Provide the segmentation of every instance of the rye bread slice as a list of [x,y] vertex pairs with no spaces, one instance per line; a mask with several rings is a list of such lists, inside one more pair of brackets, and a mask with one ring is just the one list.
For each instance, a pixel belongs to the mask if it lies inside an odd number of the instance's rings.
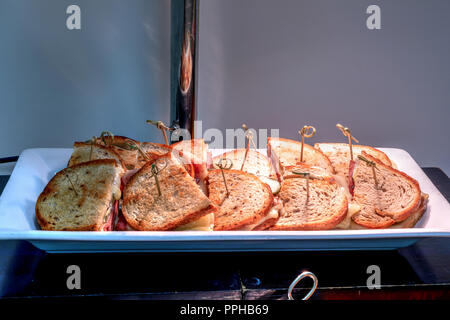
[[[152,161],[157,158],[161,156],[165,155],[171,152],[171,147],[169,146],[157,143],[149,142],[142,142],[140,145],[141,148],[151,160]],[[139,152],[138,156],[138,160],[139,166],[140,168],[148,162]]]
[[140,142],[136,140],[123,136],[119,136],[115,135],[113,140],[110,136],[106,136],[102,139],[97,137],[97,144],[101,144],[114,150],[120,157],[125,165],[127,170],[132,170],[137,167],[137,163],[138,151],[135,147],[135,145],[140,145]]
[[429,196],[427,195],[429,194],[422,193],[419,207],[406,219],[389,227],[390,228],[413,228],[419,221],[422,217],[426,211]]
[[267,215],[273,203],[273,196],[270,187],[255,176],[245,172],[237,170],[224,170],[224,173],[228,189],[230,193],[228,197],[226,195],[226,190],[222,175],[221,170],[210,170],[208,178],[209,198],[218,208],[215,214],[215,223],[214,230],[234,230],[241,229],[248,225],[254,224]]
[[[421,219],[425,213],[426,212],[428,199],[429,198],[428,194],[422,193],[421,197],[421,201],[419,206],[416,211],[415,211],[406,219],[398,223],[394,223],[393,225],[386,227],[390,229],[407,228],[413,228]],[[369,229],[352,221],[348,229],[354,230]]]
[[[348,179],[349,167],[351,158],[350,157],[350,152],[349,145],[344,143],[316,143],[314,148],[320,149],[330,160],[333,166],[335,173],[339,175]],[[388,166],[392,166],[392,162],[385,153],[379,150],[369,146],[361,145],[352,145],[354,161],[363,151],[372,156],[378,159],[383,163]]]
[[107,221],[107,216],[113,208],[114,201],[120,199],[120,178],[123,173],[123,170],[114,159],[101,159],[77,164],[59,171],[49,182],[40,195],[36,203],[35,210],[37,221],[43,230],[74,231],[101,231],[103,226]]
[[[272,162],[275,170],[280,180],[283,175],[285,167],[300,164],[301,143],[293,140],[280,138],[276,138],[268,137],[267,149],[268,155]],[[306,165],[321,167],[330,173],[334,173],[333,166],[328,158],[322,151],[311,146],[305,143],[304,145],[303,158],[303,163],[308,164]]]
[[[148,162],[137,172],[131,178],[125,187],[123,193],[123,198],[122,211],[125,218],[129,225],[136,230],[149,231],[157,231],[172,230],[182,225],[187,224],[215,211],[215,207],[211,202],[204,194],[196,183],[193,177],[190,176],[183,166],[172,154],[168,154],[155,159],[153,162]],[[157,175],[161,192],[161,196],[158,193],[156,181],[152,174],[152,164],[157,165],[161,172]]]
[[175,143],[170,146],[182,154],[181,155],[191,159],[191,162],[195,165],[199,165],[206,164],[207,160],[208,149],[208,145],[204,141],[203,139],[194,139],[190,140],[183,140]]
[[122,166],[123,169],[127,169],[122,159],[112,148],[108,147],[98,144],[94,144],[82,142],[75,142],[73,146],[73,152],[70,159],[69,158],[68,167],[71,167],[78,164],[94,160],[101,159],[112,159],[116,160],[118,164]]
[[165,145],[157,143],[149,142],[142,142],[140,146],[143,152],[147,155],[147,160],[140,152],[138,155],[138,163],[137,167],[140,168],[148,162],[151,162],[160,157],[172,153],[172,156],[176,157],[180,161],[191,176],[195,177],[194,167],[189,158],[184,157],[176,150],[175,150],[170,146]]
[[366,159],[372,161],[376,164],[375,169],[377,184],[375,182],[372,169],[366,162],[356,158],[355,165],[352,176],[354,184],[353,201],[361,207],[361,211],[353,216],[352,219],[355,223],[367,228],[386,228],[406,219],[417,210],[421,202],[421,191],[418,182],[406,174],[387,165],[363,151],[362,154]]
[[276,179],[276,174],[271,162],[270,159],[259,152],[253,149],[248,149],[247,157],[244,163],[246,149],[234,149],[236,150],[229,151],[217,156],[213,157],[212,162],[214,168],[218,169],[216,165],[217,162],[224,157],[232,161],[234,170],[241,170],[242,164],[244,165],[242,171],[258,176],[263,176],[269,178]]
[[270,230],[326,230],[335,228],[346,216],[348,205],[348,201],[343,188],[331,181],[325,180],[309,179],[309,197],[307,202],[307,180],[303,178],[291,178],[283,181],[279,195],[279,197],[283,204],[281,211],[280,217],[276,223]]

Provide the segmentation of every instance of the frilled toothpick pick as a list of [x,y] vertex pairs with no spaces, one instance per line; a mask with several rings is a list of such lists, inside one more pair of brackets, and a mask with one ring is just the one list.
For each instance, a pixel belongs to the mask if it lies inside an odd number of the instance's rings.
[[301,136],[301,145],[300,162],[303,162],[304,144],[304,139],[306,138],[310,138],[314,136],[316,132],[316,129],[312,126],[305,126],[298,132]]
[[352,144],[352,140],[356,142],[356,143],[360,143],[359,142],[355,137],[353,137],[349,128],[342,125],[338,123],[336,126],[343,134],[345,136],[348,138],[348,142],[350,150],[350,155],[352,162],[353,160],[353,153]]
[[161,130],[166,145],[168,146],[169,144],[167,136],[166,131],[173,131],[174,129],[167,126],[161,121],[147,120],[146,122],[149,124],[155,125],[159,130]]
[[253,148],[256,149],[256,146],[253,139],[253,132],[249,130],[246,124],[243,124],[242,127],[244,129],[245,133],[245,137],[247,141],[245,155],[244,154],[244,159],[241,166],[240,170],[242,171],[247,158],[248,152],[249,152],[250,144],[252,144]]

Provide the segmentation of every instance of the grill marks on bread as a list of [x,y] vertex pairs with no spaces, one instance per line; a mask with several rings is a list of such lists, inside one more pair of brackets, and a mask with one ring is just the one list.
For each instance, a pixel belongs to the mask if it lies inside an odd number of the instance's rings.
[[[101,160],[96,160],[75,165],[58,172],[49,182],[39,197],[36,204],[36,217],[38,222],[43,230],[76,231],[101,231],[105,217],[112,209],[113,205],[113,186],[117,176],[122,174],[122,168],[118,167],[116,161],[111,159],[105,159]],[[72,189],[75,188],[76,192]]]
[[[68,166],[69,167],[82,163],[88,162],[92,160],[103,159],[112,159],[116,160],[118,164],[125,168],[126,168],[120,156],[111,148],[107,147],[97,144],[92,145],[89,143],[79,142],[75,142],[73,148],[74,150],[69,161]],[[92,148],[92,154],[90,153]]]

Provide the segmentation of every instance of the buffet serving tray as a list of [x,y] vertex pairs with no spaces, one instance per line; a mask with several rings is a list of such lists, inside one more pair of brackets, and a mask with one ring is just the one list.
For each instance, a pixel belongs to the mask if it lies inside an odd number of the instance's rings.
[[[307,231],[215,231],[211,232],[193,231],[145,232],[132,231],[122,232],[88,232],[46,231],[40,230],[35,217],[35,202],[42,190],[55,173],[65,167],[73,149],[47,148],[36,148],[23,151],[0,198],[0,240],[27,240],[38,248],[50,252],[143,252],[222,251],[296,251],[319,250],[368,250],[395,249],[408,246],[423,238],[432,237],[450,237],[450,206],[448,202],[430,180],[411,156],[403,149],[381,148],[396,164],[399,170],[404,171],[418,181],[423,192],[429,194],[428,209],[414,228],[400,229]],[[213,156],[221,153],[225,150],[212,150]],[[258,150],[264,154],[265,150]]]

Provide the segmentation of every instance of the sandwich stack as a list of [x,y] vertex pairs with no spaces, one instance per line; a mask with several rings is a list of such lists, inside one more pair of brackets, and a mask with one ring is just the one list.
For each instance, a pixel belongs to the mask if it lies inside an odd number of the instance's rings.
[[[198,231],[305,230],[413,228],[426,211],[428,196],[422,192],[417,181],[398,169],[385,153],[370,146],[335,143],[318,143],[313,146],[293,140],[270,137],[267,142],[267,156],[254,148],[230,150],[213,158],[206,142],[201,139],[185,140],[169,146],[152,142],[142,142],[122,136],[107,135],[84,142],[75,142],[68,166],[53,177],[38,198],[36,205],[36,218],[43,230],[141,231]],[[220,165],[223,159],[231,164],[226,168]]]

